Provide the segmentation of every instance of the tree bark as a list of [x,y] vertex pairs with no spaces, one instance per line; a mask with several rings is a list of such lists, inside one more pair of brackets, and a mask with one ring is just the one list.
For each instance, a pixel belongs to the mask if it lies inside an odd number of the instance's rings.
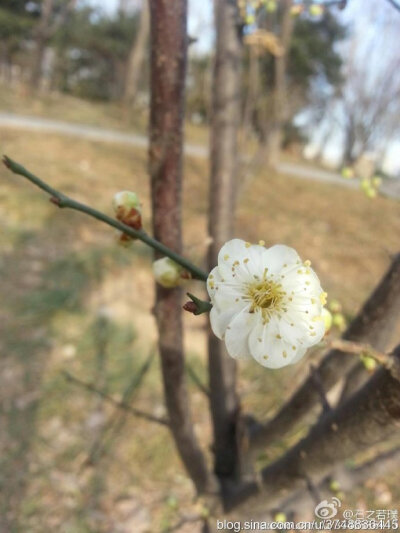
[[[388,371],[381,368],[360,391],[347,402],[323,417],[310,431],[308,435],[282,457],[262,470],[261,475],[263,488],[262,492],[257,484],[247,488],[243,495],[239,493],[230,503],[232,507],[243,503],[253,496],[259,494],[262,498],[264,505],[267,500],[269,510],[292,491],[300,489],[307,489],[310,480],[316,485],[331,471],[334,466],[382,441],[400,431],[400,382]],[[400,365],[400,344],[394,354]]]
[[143,0],[139,23],[138,33],[132,44],[127,63],[123,99],[124,106],[133,106],[137,95],[139,82],[142,71],[142,67],[146,51],[146,47],[149,34],[149,15],[148,0]]
[[[208,266],[210,270],[216,265],[219,250],[226,241],[232,238],[234,217],[239,123],[240,119],[240,71],[242,46],[237,22],[238,16],[236,3],[229,0],[218,0],[214,3],[217,38],[213,77],[210,151],[211,165],[209,200],[210,209],[209,220],[209,233],[212,240],[208,253]],[[239,401],[236,390],[236,365],[234,360],[228,356],[223,344],[214,336],[209,327],[208,336],[210,403],[212,417],[214,437],[215,471],[221,483],[222,493],[226,482],[234,480],[238,474],[239,455],[238,446],[238,427]]]
[[[151,91],[150,146],[149,152],[151,181],[153,216],[154,237],[178,253],[182,251],[181,218],[182,160],[184,101],[187,51],[186,42],[187,0],[150,0],[151,24]],[[198,492],[203,494],[211,487],[210,477],[205,460],[195,435],[189,407],[189,400],[185,380],[184,361],[182,337],[181,289],[165,289],[157,284],[156,293],[155,313],[159,334],[159,350],[161,358],[164,392],[172,433],[182,461]]]
[[54,5],[54,0],[43,0],[41,8],[41,14],[40,21],[35,32],[35,48],[33,57],[30,81],[30,87],[35,90],[39,88],[41,83],[42,73],[44,54],[48,40],[51,17]]
[[279,163],[279,158],[283,137],[283,129],[287,116],[287,62],[294,24],[294,18],[291,13],[292,0],[282,0],[282,19],[280,37],[281,44],[283,48],[283,54],[275,57],[275,75],[273,95],[273,113],[272,126],[269,131],[267,141],[267,153],[268,161],[271,166],[275,166]]
[[41,15],[39,23],[35,31],[35,47],[32,64],[30,79],[30,89],[35,90],[41,89],[40,88],[42,77],[44,54],[49,40],[55,33],[66,21],[69,14],[74,8],[78,0],[66,0],[58,15],[52,20],[54,12],[54,0],[43,0],[41,8]]
[[[398,254],[378,286],[368,299],[359,313],[343,336],[344,339],[371,344],[375,349],[384,351],[398,323],[400,314],[400,254]],[[263,425],[255,426],[250,436],[252,451],[256,452],[269,443],[281,437],[289,431],[294,429],[314,407],[320,403],[320,394],[313,384],[312,377],[309,377],[271,420]],[[331,350],[325,357],[320,364],[317,371],[322,385],[326,392],[357,363],[352,357],[336,350]]]

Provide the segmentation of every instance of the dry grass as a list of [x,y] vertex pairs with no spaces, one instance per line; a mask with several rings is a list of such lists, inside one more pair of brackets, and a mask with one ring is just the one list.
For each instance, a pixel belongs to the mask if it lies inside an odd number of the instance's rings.
[[[81,468],[91,446],[100,436],[113,410],[89,394],[66,383],[59,372],[66,370],[120,395],[145,359],[156,334],[151,312],[153,293],[149,253],[140,242],[130,251],[115,247],[113,231],[80,214],[58,211],[44,196],[21,178],[11,175],[3,167],[0,171],[1,273],[0,298],[1,368],[5,381],[1,391],[5,406],[3,415],[7,436],[2,436],[2,450],[7,462],[0,480],[0,486],[7,486],[9,514],[18,515],[21,531],[120,532],[160,531],[182,510],[191,505],[192,489],[177,458],[170,438],[165,430],[129,417],[117,436],[113,438],[98,468]],[[382,198],[371,201],[359,192],[260,172],[243,192],[239,201],[236,235],[250,241],[265,240],[267,244],[282,242],[296,247],[304,258],[310,258],[330,295],[343,303],[346,315],[352,316],[389,264],[390,255],[398,251],[400,228],[399,203]],[[73,197],[110,212],[110,200],[115,191],[128,188],[137,191],[143,199],[146,228],[151,218],[145,151],[69,139],[3,130],[0,134],[0,149]],[[263,417],[274,411],[307,371],[305,365],[272,373],[251,363],[241,366],[240,387],[245,407]],[[204,256],[207,234],[207,162],[193,158],[185,163],[184,224],[186,251],[199,263]],[[135,400],[135,406],[159,414],[164,413],[158,366],[155,362]],[[203,321],[186,315],[188,358],[205,379]],[[211,438],[205,400],[192,385],[193,417],[206,450]],[[378,509],[379,500],[372,487],[366,495]],[[384,484],[392,495],[393,484]]]

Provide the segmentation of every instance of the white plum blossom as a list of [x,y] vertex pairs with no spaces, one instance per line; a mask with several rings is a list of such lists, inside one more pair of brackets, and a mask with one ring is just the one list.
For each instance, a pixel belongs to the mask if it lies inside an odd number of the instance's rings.
[[322,291],[319,279],[310,266],[310,261],[302,262],[296,250],[284,245],[276,245],[266,249],[262,240],[258,245],[251,244],[239,239],[233,239],[225,244],[219,252],[218,264],[208,276],[207,289],[213,306],[210,312],[211,327],[216,336],[224,341],[228,352],[234,359],[246,359],[252,357],[262,365],[269,368],[278,368],[298,362],[305,354],[308,348],[319,342],[325,334],[325,325],[322,316],[323,306],[326,302],[326,293]]

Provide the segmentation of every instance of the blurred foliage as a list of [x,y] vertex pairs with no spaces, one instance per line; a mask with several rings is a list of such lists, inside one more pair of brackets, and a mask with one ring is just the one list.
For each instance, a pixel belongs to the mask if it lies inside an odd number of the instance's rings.
[[341,75],[342,59],[335,44],[346,37],[346,29],[331,12],[326,11],[323,17],[317,19],[306,17],[298,17],[296,21],[290,48],[288,73],[290,82],[308,89],[311,81],[317,77],[321,80],[331,85],[339,85],[342,79]]
[[136,35],[138,28],[138,14],[124,15],[119,13],[113,18],[104,15],[92,8],[86,7],[74,12],[71,22],[60,30],[55,39],[56,59],[55,72],[53,83],[61,90],[78,96],[92,99],[111,100],[118,100],[121,96],[124,80],[125,67],[131,45]]

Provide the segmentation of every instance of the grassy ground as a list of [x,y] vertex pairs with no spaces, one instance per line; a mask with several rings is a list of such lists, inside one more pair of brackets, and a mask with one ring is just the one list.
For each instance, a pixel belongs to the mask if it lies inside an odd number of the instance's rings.
[[[114,103],[93,102],[58,93],[45,93],[32,98],[25,85],[17,85],[11,89],[0,82],[0,111],[49,119],[60,120],[75,123],[79,123],[111,129],[136,132],[145,134],[147,130],[148,116],[147,107],[139,106],[130,111],[118,104]],[[207,128],[187,122],[186,127],[186,133],[189,141],[194,143],[207,144],[208,140],[208,133]]]
[[[6,496],[0,514],[7,523],[19,523],[15,531],[104,532],[160,531],[190,505],[193,494],[165,429],[121,414],[92,394],[66,380],[61,372],[66,371],[120,397],[131,394],[135,379],[151,351],[156,336],[151,310],[153,303],[153,283],[150,273],[150,252],[140,243],[127,251],[116,246],[114,231],[78,213],[59,212],[37,189],[0,168],[0,280],[0,369],[4,382],[1,388],[3,433],[0,442],[2,452],[0,486]],[[235,235],[251,241],[281,242],[296,247],[304,259],[309,257],[330,297],[342,301],[346,316],[351,317],[380,278],[398,248],[400,229],[399,203],[381,197],[370,201],[358,191],[292,179],[260,171],[241,189]],[[143,200],[145,225],[148,229],[151,215],[145,151],[73,139],[4,130],[0,134],[0,151],[9,155],[72,196],[111,213],[110,201],[115,191],[128,188],[137,191]],[[240,366],[240,390],[245,408],[264,418],[271,414],[304,377],[307,364],[272,373],[249,362]],[[185,164],[184,225],[186,251],[195,261],[202,262],[207,243],[207,161],[189,159]],[[395,508],[400,499],[392,478],[346,497],[346,507],[352,508],[362,501],[368,508]],[[158,362],[154,359],[141,387],[133,393],[135,406],[158,415],[164,414]],[[204,321],[188,315],[186,340],[188,360],[202,378],[206,380]],[[203,395],[191,384],[193,416],[198,433],[206,451],[210,443],[209,420]],[[288,440],[275,446],[272,455],[288,444]],[[193,283],[192,291],[202,290]]]

